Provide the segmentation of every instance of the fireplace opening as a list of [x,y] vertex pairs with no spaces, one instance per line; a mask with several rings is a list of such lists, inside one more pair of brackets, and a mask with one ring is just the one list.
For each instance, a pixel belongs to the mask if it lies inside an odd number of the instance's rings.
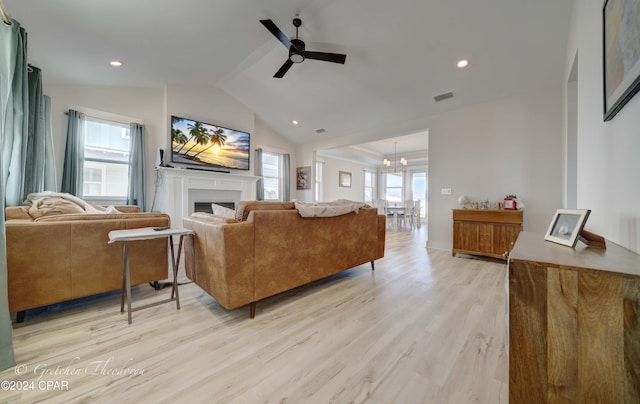
[[213,213],[212,204],[214,204],[234,210],[235,208],[235,202],[194,202],[194,212],[196,212]]

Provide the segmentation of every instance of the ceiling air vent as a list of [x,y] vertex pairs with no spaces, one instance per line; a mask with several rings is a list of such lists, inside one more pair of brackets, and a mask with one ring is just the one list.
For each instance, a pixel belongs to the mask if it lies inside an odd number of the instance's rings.
[[435,96],[434,99],[437,102],[445,100],[453,97],[454,96],[452,92],[448,92],[443,94]]
[[318,134],[326,133],[325,132],[327,131],[323,128],[319,128],[314,131]]

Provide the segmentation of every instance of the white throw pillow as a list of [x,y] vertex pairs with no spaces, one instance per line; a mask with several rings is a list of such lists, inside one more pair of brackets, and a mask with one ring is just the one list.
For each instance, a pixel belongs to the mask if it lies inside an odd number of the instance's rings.
[[217,204],[213,203],[212,206],[212,210],[215,215],[220,216],[227,218],[235,218],[235,211],[233,210]]

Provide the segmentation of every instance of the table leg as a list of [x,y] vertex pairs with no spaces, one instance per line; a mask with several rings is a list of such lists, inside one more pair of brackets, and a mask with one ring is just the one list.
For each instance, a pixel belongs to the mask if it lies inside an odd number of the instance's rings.
[[180,307],[177,277],[178,273],[179,261],[181,253],[183,240],[183,235],[180,235],[180,239],[179,243],[177,259],[175,255],[173,241],[173,237],[169,235],[169,241],[171,253],[171,258],[173,274],[172,290],[171,295],[171,299],[173,299],[175,294],[176,306],[178,310]]
[[132,324],[131,303],[131,290],[130,273],[130,269],[128,253],[128,244],[125,240],[124,244],[125,268],[125,278],[126,296],[127,306],[128,320],[128,324]]
[[126,273],[127,259],[127,255],[126,242],[124,242],[123,245],[123,264],[122,277],[121,298],[121,313],[125,312],[124,311],[124,308],[126,284]]

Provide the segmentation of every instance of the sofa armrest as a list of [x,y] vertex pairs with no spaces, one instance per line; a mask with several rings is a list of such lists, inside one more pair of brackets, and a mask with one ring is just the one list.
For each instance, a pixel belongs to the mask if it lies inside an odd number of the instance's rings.
[[33,220],[29,214],[29,206],[12,206],[5,208],[5,220]]
[[377,214],[377,226],[378,240],[377,245],[378,247],[376,259],[379,259],[384,257],[386,239],[387,217],[384,215]]
[[254,228],[253,223],[225,223],[223,218],[207,217],[197,215],[183,218],[184,227],[194,231],[194,236],[186,239],[184,252],[186,273],[191,280],[213,297],[223,306],[228,309],[236,308],[252,302],[254,295]]

